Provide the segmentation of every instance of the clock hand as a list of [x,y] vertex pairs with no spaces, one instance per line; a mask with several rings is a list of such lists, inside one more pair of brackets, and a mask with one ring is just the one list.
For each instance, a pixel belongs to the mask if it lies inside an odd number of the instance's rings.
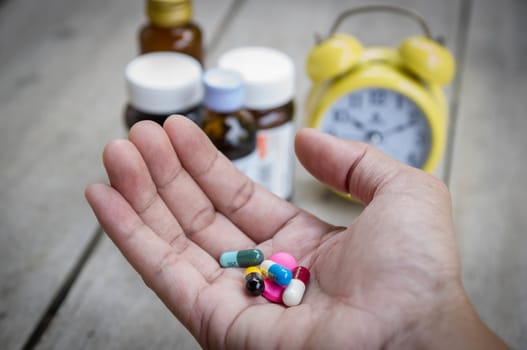
[[398,125],[393,128],[388,130],[384,132],[383,133],[384,136],[389,136],[394,133],[398,133],[403,131],[408,128],[414,125],[418,121],[414,120],[410,120],[410,121],[403,124]]
[[365,130],[364,124],[358,120],[354,118],[351,118],[351,121],[354,126],[359,130]]
[[352,115],[348,110],[344,109],[335,109],[332,113],[332,117],[335,123],[340,124],[350,124],[354,126],[357,130],[365,130],[365,127],[363,123]]

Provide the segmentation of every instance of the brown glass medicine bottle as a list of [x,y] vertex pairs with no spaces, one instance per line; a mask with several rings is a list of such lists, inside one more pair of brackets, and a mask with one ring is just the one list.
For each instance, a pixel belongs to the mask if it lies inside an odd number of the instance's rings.
[[168,116],[175,114],[182,114],[201,126],[202,118],[201,102],[203,97],[202,69],[198,61],[188,55],[172,52],[155,52],[138,56],[128,63],[125,70],[128,103],[125,109],[125,122],[127,127],[131,128],[133,124],[142,120],[152,120],[162,125]]
[[192,6],[190,0],[147,0],[146,11],[149,22],[142,27],[139,33],[140,53],[146,53],[158,51],[173,51],[183,53],[192,56],[203,65],[203,56],[202,33],[200,27],[191,20],[192,16]]
[[239,73],[233,71],[217,68],[206,70],[203,76],[204,94],[203,104],[204,106],[202,127],[213,143],[225,156],[231,160],[238,169],[254,180],[254,173],[256,169],[256,125],[252,114],[243,108],[245,97],[245,88],[243,80]]

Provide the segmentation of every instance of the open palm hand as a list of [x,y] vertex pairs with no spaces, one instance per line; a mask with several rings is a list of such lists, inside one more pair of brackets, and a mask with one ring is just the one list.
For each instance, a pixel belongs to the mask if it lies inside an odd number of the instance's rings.
[[[108,144],[104,153],[104,162],[111,185],[96,184],[87,187],[86,196],[102,226],[147,284],[205,348],[254,349],[258,348],[321,349],[397,347],[413,337],[413,331],[432,321],[427,315],[439,315],[443,305],[462,305],[465,300],[460,281],[460,272],[450,211],[450,198],[447,190],[438,180],[415,169],[399,164],[367,145],[342,140],[311,130],[301,130],[296,139],[296,152],[302,164],[318,178],[338,190],[351,193],[366,204],[363,213],[346,228],[333,226],[276,197],[244,176],[216,150],[199,128],[183,117],[170,117],[162,128],[152,122],[142,122],[133,127],[127,140],[117,140]],[[311,280],[301,305],[288,308],[245,293],[242,282],[242,269],[222,269],[217,262],[222,252],[258,247],[267,255],[286,250],[311,271]]]

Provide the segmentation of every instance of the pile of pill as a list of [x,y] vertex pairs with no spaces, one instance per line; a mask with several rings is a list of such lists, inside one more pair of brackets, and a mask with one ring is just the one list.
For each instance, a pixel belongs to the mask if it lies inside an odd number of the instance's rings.
[[261,295],[271,302],[278,303],[282,303],[287,306],[296,306],[301,302],[310,278],[310,272],[307,267],[297,265],[296,259],[290,254],[283,252],[276,253],[264,260],[264,256],[261,250],[257,249],[250,249],[222,253],[219,264],[223,267],[245,267],[244,275],[245,283],[245,288],[248,294],[255,296]]

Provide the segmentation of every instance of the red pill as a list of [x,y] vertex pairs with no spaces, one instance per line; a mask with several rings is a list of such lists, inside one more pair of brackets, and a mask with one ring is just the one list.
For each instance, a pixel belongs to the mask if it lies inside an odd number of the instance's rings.
[[295,306],[301,303],[303,297],[310,278],[310,271],[306,267],[302,266],[297,266],[293,271],[293,275],[292,279],[290,283],[284,291],[282,295],[282,300],[285,305],[290,306]]

